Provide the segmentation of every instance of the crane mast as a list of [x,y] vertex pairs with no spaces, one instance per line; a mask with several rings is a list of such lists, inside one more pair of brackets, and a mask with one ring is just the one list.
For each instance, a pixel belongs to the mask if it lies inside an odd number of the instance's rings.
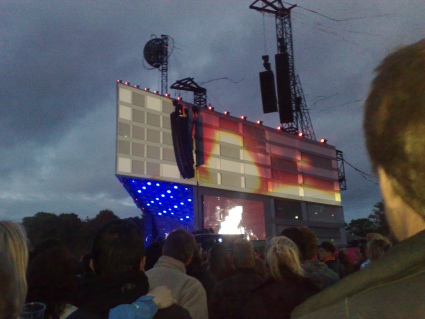
[[[277,52],[286,59],[289,84],[290,92],[290,96],[283,97],[289,101],[292,112],[291,121],[282,124],[282,129],[288,133],[295,134],[302,132],[305,137],[314,140],[316,139],[305,100],[304,95],[299,78],[295,73],[293,47],[291,19],[291,11],[296,5],[285,7],[281,0],[267,1],[269,0],[258,0],[250,5],[250,8],[261,12],[275,15],[277,46]],[[279,94],[279,86],[278,88],[279,104],[282,108],[282,93]],[[258,6],[259,2],[263,5]]]

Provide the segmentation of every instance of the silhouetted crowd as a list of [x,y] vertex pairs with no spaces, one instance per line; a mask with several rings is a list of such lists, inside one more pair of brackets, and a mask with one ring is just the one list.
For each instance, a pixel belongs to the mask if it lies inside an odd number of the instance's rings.
[[[40,241],[29,254],[24,231],[20,225],[7,221],[0,222],[0,236],[2,243],[1,264],[9,267],[2,267],[1,301],[3,318],[17,318],[24,303],[40,302],[46,305],[44,319],[67,318],[227,318],[289,318],[293,309],[315,294],[381,257],[391,246],[389,241],[379,234],[370,234],[365,256],[358,256],[357,264],[353,265],[342,249],[337,254],[335,245],[330,242],[322,242],[318,247],[316,235],[306,227],[291,227],[284,230],[281,236],[267,239],[263,255],[255,254],[253,243],[244,239],[236,239],[230,247],[217,242],[210,251],[204,251],[196,241],[193,234],[183,229],[177,229],[171,232],[166,239],[159,239],[145,249],[143,230],[130,220],[121,219],[108,222],[98,230],[93,241],[91,252],[77,260],[63,243],[55,239]],[[11,277],[10,272],[17,274]]]

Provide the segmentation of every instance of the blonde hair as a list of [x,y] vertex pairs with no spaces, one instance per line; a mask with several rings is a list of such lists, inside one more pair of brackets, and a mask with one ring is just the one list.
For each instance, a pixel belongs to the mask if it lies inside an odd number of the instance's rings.
[[272,277],[276,280],[282,280],[286,273],[290,275],[304,276],[304,273],[301,267],[298,248],[296,244],[292,240],[287,237],[282,236],[272,238],[269,243],[271,247],[269,249],[267,253],[267,261],[269,268],[270,273]]
[[0,254],[10,259],[13,264],[16,271],[17,283],[17,287],[14,302],[13,300],[15,310],[19,313],[22,308],[25,301],[27,290],[26,271],[28,263],[28,250],[24,230],[17,224],[10,221],[0,221]]
[[367,233],[366,235],[366,239],[367,243],[369,243],[373,241],[373,240],[380,239],[384,239],[386,238],[382,235],[378,233]]
[[375,261],[382,257],[391,247],[392,245],[390,241],[387,238],[383,237],[382,238],[378,238],[371,241],[367,244],[367,249],[366,254],[370,261]]

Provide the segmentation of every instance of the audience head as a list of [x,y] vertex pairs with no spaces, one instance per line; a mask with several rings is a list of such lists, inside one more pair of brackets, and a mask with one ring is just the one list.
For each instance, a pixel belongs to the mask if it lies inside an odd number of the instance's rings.
[[163,250],[163,255],[166,256],[171,257],[182,262],[183,264],[187,265],[191,262],[195,249],[197,249],[197,244],[194,235],[184,229],[175,229],[168,235],[164,243]]
[[195,249],[192,259],[190,263],[186,268],[199,269],[203,267],[204,265],[201,249],[198,247],[199,248]]
[[159,241],[156,241],[146,248],[146,259],[145,270],[147,270],[151,269],[162,255],[162,253],[164,242],[163,240]]
[[366,242],[368,243],[376,239],[380,239],[384,238],[384,236],[378,233],[369,233],[367,234],[366,235]]
[[320,261],[322,261],[328,258],[336,256],[335,255],[336,247],[333,243],[328,241],[325,241],[321,243],[319,248],[318,251],[318,257]]
[[1,251],[0,256],[0,319],[17,319],[25,302],[26,290],[26,285],[20,280],[16,279],[19,278],[18,271],[14,261],[10,255]]
[[353,272],[354,268],[353,269],[353,264],[351,261],[349,256],[345,250],[339,250],[338,253],[337,258],[344,267],[345,267],[346,271],[347,274],[351,274]]
[[17,224],[9,221],[0,221],[0,252],[8,263],[12,263],[14,267],[13,271],[15,275],[14,277],[16,282],[14,282],[16,295],[10,297],[13,302],[13,307],[16,311],[20,311],[25,301],[27,289],[26,274],[26,270],[28,262],[28,251],[25,233],[21,227]]
[[29,259],[30,261],[36,257],[39,254],[45,251],[49,250],[53,248],[64,247],[63,243],[59,239],[55,238],[48,238],[39,242],[35,245],[33,249],[30,253]]
[[222,244],[216,244],[211,250],[209,256],[209,269],[211,273],[217,281],[227,278],[233,274],[233,269],[231,263],[229,259],[229,254],[227,248]]
[[408,217],[413,221],[425,218],[425,185],[423,178],[425,171],[424,151],[425,147],[425,82],[425,39],[416,43],[406,46],[387,56],[375,70],[377,74],[372,83],[371,90],[365,104],[364,121],[364,129],[367,148],[374,168],[379,173],[380,183],[386,209],[386,215],[392,230],[397,238],[401,240],[414,234],[422,229],[401,219]]
[[27,273],[28,289],[27,302],[41,302],[46,305],[45,318],[55,318],[60,316],[64,310],[67,303],[73,303],[76,297],[77,291],[77,280],[76,276],[78,268],[78,261],[74,258],[69,250],[65,248],[52,248],[52,249],[41,252],[30,262]]
[[299,250],[301,263],[307,260],[313,260],[317,255],[318,247],[318,242],[315,233],[306,227],[300,227],[298,228],[292,227],[282,231],[282,235],[283,235],[289,238],[297,244]]
[[267,253],[267,262],[271,276],[276,280],[280,281],[286,276],[304,276],[304,273],[301,267],[299,256],[299,252],[296,244],[291,240],[287,237],[283,236],[275,237],[269,242],[271,246]]
[[265,260],[259,258],[255,258],[255,268],[256,274],[263,278],[267,278],[269,273]]
[[379,239],[375,239],[369,242],[367,246],[367,256],[370,260],[371,262],[377,260],[383,256],[391,247],[392,246],[390,241],[384,237],[383,237]]
[[91,252],[92,256],[93,267],[96,274],[108,274],[143,270],[145,257],[144,239],[142,230],[131,220],[120,219],[111,221],[106,224],[99,229],[94,238]]
[[255,269],[255,255],[253,243],[245,239],[238,239],[234,241],[233,246],[232,255],[233,263],[236,268],[246,268]]

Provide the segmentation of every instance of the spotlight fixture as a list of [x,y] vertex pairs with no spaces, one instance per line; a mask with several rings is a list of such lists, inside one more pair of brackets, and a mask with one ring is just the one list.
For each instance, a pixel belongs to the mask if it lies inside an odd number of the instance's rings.
[[169,93],[165,93],[164,96],[166,97],[170,97],[170,94]]
[[278,126],[276,129],[280,131],[282,131],[283,127],[282,129],[282,126]]
[[257,120],[256,123],[260,125],[264,124],[263,123],[263,121],[259,120]]
[[135,88],[139,89],[141,87],[138,85],[134,85],[134,89]]
[[117,83],[122,83],[122,80],[121,79],[117,79]]
[[145,86],[144,91],[148,91],[149,93],[150,90],[147,86],[146,88]]
[[327,143],[327,139],[323,138],[321,138],[320,141],[320,143],[326,144]]
[[210,103],[207,107],[209,111],[210,110],[213,111],[214,109],[213,105],[212,107]]
[[226,115],[230,115],[230,112],[228,111],[224,111],[225,116]]
[[239,117],[241,118],[239,119],[246,120],[247,118],[247,117],[243,115]]
[[153,92],[154,94],[158,94],[160,93],[156,90],[154,90]]
[[303,132],[299,132],[298,135],[300,137],[304,137],[304,133]]
[[124,82],[125,85],[129,86],[130,84],[130,82]]
[[179,101],[183,100],[182,99],[181,96],[178,96],[177,99]]

